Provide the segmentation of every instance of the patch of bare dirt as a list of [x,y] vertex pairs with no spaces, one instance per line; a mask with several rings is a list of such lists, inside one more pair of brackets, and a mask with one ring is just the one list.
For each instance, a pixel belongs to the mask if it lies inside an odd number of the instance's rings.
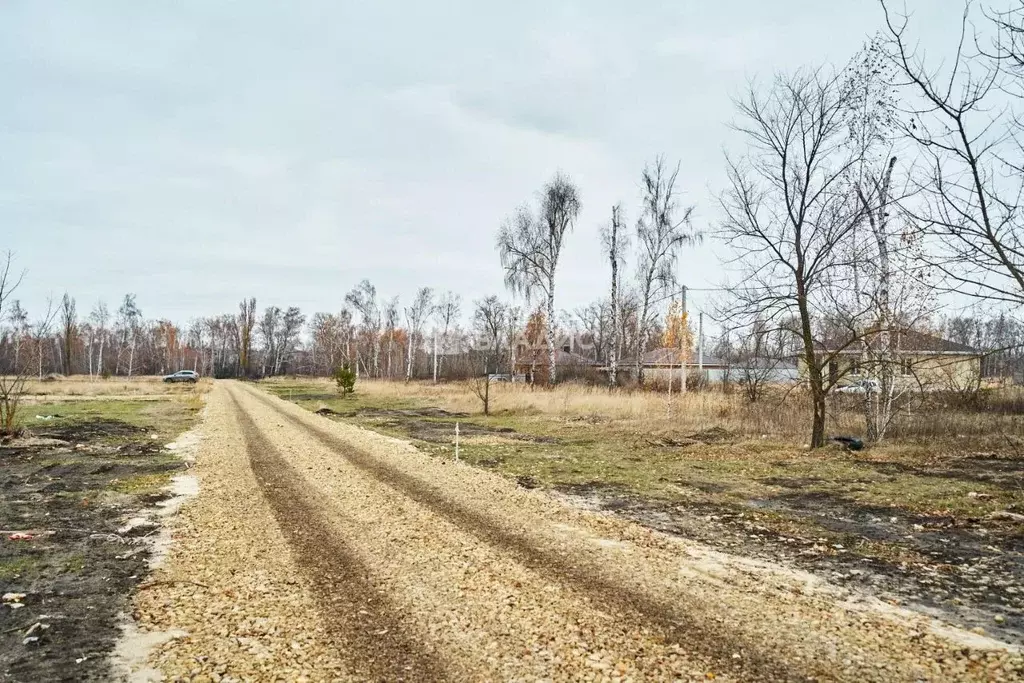
[[108,656],[120,634],[118,616],[125,608],[128,595],[146,575],[149,550],[142,537],[151,531],[149,527],[123,528],[126,519],[163,498],[165,494],[118,494],[109,490],[120,481],[178,470],[184,465],[156,455],[160,449],[143,429],[118,421],[98,419],[67,425],[30,428],[23,438],[0,447],[0,575],[0,593],[23,596],[0,605],[0,680],[103,681],[110,679]]

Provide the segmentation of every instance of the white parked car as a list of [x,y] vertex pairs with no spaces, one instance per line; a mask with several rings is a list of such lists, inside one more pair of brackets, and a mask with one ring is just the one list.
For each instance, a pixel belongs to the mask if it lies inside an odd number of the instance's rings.
[[849,394],[862,395],[869,392],[878,392],[881,388],[879,382],[873,379],[862,379],[847,385],[837,388],[836,392],[843,394]]

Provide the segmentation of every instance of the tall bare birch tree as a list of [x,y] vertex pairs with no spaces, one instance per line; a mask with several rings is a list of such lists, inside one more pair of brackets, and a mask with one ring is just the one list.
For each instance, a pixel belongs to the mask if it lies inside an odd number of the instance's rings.
[[497,244],[506,284],[512,291],[530,300],[536,296],[542,296],[546,301],[545,332],[549,362],[548,383],[553,385],[556,380],[555,325],[556,316],[555,299],[555,277],[565,234],[572,229],[579,215],[581,204],[578,187],[565,175],[559,172],[542,188],[538,215],[534,214],[528,206],[521,207],[499,230]]
[[106,305],[103,301],[99,301],[90,314],[89,319],[99,340],[96,367],[96,373],[101,376],[104,374],[104,347],[107,334],[107,326],[110,316],[109,311]]
[[411,305],[404,309],[408,338],[408,346],[406,376],[406,381],[412,380],[415,361],[416,351],[421,340],[423,324],[432,312],[433,290],[429,287],[422,287],[417,292]]
[[136,302],[136,294],[126,294],[121,305],[118,310],[118,316],[116,324],[119,340],[117,359],[116,373],[120,372],[121,357],[126,349],[128,353],[128,361],[127,376],[131,378],[134,368],[135,354],[142,321],[142,313]]
[[[448,291],[440,297],[434,309],[436,323],[440,327],[442,350],[447,352],[449,344],[449,335],[461,312],[461,297],[452,291]],[[435,343],[433,351],[433,381],[437,383],[440,367],[436,343],[436,330],[435,332]]]
[[609,384],[613,387],[617,386],[618,380],[618,371],[619,351],[621,342],[620,327],[620,309],[619,270],[625,263],[625,254],[628,247],[628,235],[624,234],[625,221],[621,204],[617,204],[612,207],[610,223],[602,229],[601,236],[603,250],[609,261],[611,268],[610,306],[611,310],[611,339],[608,353],[609,375]]
[[[360,313],[363,334],[371,346],[372,360],[372,376],[379,377],[381,342],[381,311],[377,301],[377,290],[368,279],[364,279],[351,291],[345,296],[345,301]],[[365,360],[363,360],[364,369],[368,369]]]
[[876,39],[872,41],[858,54],[847,69],[850,146],[857,159],[853,185],[862,216],[861,224],[855,227],[849,245],[852,286],[836,293],[838,319],[845,317],[848,334],[859,339],[861,369],[878,383],[866,383],[863,397],[867,440],[874,442],[881,441],[898,414],[898,404],[916,387],[902,376],[906,368],[898,347],[902,333],[918,325],[932,310],[920,231],[908,229],[904,207],[907,199],[905,171],[897,166],[901,143],[897,88],[899,75]]
[[692,230],[691,221],[694,206],[680,209],[675,185],[680,167],[679,163],[670,172],[662,155],[643,169],[641,182],[643,195],[641,213],[636,226],[637,258],[637,282],[640,305],[638,322],[639,341],[635,361],[635,375],[639,384],[643,381],[643,357],[644,347],[657,314],[655,302],[663,298],[677,284],[676,265],[680,248],[701,241],[702,233]]

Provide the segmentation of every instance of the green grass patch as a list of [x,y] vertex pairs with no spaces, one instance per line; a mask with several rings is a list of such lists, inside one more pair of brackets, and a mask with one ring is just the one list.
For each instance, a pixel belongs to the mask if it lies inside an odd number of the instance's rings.
[[131,495],[144,495],[157,493],[169,483],[173,473],[155,473],[153,474],[142,474],[116,480],[111,483],[110,489],[116,492]]
[[0,558],[0,580],[6,581],[15,579],[27,573],[35,568],[40,564],[40,560],[36,557],[24,555],[20,555],[14,557]]
[[[202,405],[201,399],[197,396],[173,396],[161,401],[105,400],[73,401],[23,405],[19,411],[18,425],[36,431],[88,423],[97,420],[114,420],[147,430],[151,439],[154,434],[158,439],[170,440],[194,424]],[[115,443],[125,440],[122,436],[104,437],[100,442]]]

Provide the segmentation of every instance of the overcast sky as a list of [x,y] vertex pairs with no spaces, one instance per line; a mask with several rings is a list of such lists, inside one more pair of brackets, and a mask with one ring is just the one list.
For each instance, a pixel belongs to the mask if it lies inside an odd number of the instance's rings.
[[[750,78],[807,64],[845,63],[882,21],[874,0],[647,0],[637,3],[595,1],[433,2],[49,2],[4,0],[0,13],[0,250],[12,249],[29,272],[20,295],[33,314],[49,293],[71,292],[84,312],[101,298],[114,309],[125,292],[136,292],[145,317],[177,320],[234,310],[243,296],[256,296],[259,304],[298,305],[306,312],[338,310],[348,289],[368,277],[382,294],[408,301],[417,286],[456,290],[467,300],[504,290],[494,239],[502,219],[561,168],[579,183],[584,203],[578,226],[566,242],[559,278],[559,307],[569,309],[593,300],[607,289],[608,271],[598,252],[597,231],[616,200],[635,218],[641,167],[660,152],[682,162],[681,187],[696,210],[696,227],[709,230],[717,219],[715,196],[723,187],[723,149],[741,150],[727,126],[735,96]],[[956,2],[911,0],[915,33],[928,44],[957,27]],[[721,282],[717,245],[711,242],[684,255],[683,278],[693,288]]]

